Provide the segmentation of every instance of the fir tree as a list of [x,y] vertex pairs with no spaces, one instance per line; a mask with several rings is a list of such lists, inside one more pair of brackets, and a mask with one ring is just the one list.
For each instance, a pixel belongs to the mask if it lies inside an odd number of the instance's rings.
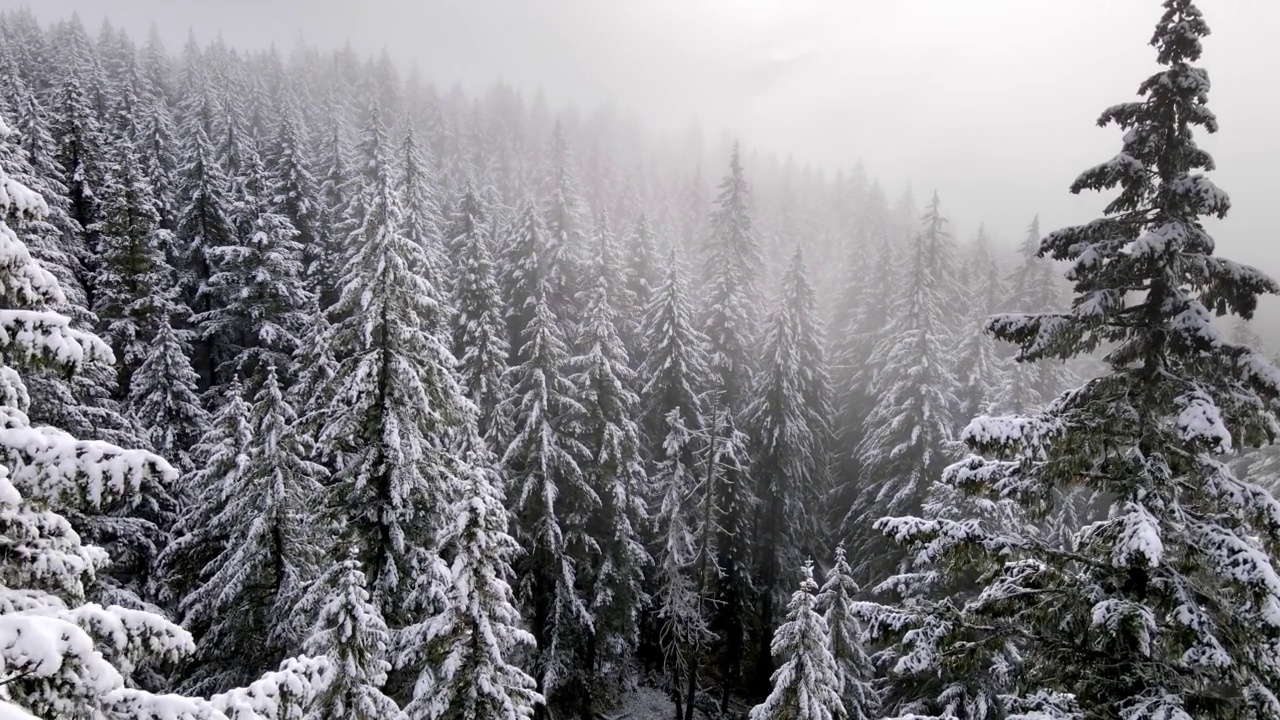
[[592,571],[593,593],[591,609],[596,619],[590,649],[597,678],[614,691],[625,689],[638,640],[640,610],[647,600],[643,586],[644,570],[651,559],[638,538],[648,513],[640,491],[647,483],[636,416],[640,402],[634,390],[635,377],[618,332],[619,321],[612,304],[612,294],[621,288],[618,260],[606,214],[602,216],[595,232],[593,256],[587,267],[590,284],[583,306],[583,320],[576,343],[580,353],[569,361],[576,372],[571,379],[586,414],[578,420],[586,453],[583,465],[587,482],[601,502],[596,513],[589,519],[587,531],[600,546]]
[[353,252],[344,272],[341,295],[329,314],[333,323],[321,340],[338,363],[332,384],[332,402],[316,439],[338,466],[331,492],[335,506],[344,507],[362,564],[369,569],[371,592],[393,626],[415,581],[411,566],[420,550],[433,548],[454,483],[448,435],[469,417],[470,406],[458,381],[448,339],[436,330],[445,326],[447,315],[436,299],[441,294],[419,272],[428,265],[423,248],[403,235],[399,201],[394,185],[384,129],[375,109],[361,142],[366,180],[353,204],[356,226],[347,240]]
[[308,506],[323,493],[324,468],[307,459],[313,452],[307,441],[296,433],[296,413],[283,396],[274,368],[268,368],[249,415],[250,440],[236,469],[221,479],[219,491],[208,494],[221,502],[199,533],[205,541],[219,542],[222,550],[200,572],[201,585],[182,599],[181,607],[185,621],[202,630],[196,668],[185,685],[199,692],[207,688],[223,689],[239,685],[277,666],[298,639],[291,636],[290,610],[303,586],[314,576],[320,548]]
[[165,256],[167,233],[161,229],[150,186],[140,175],[136,156],[130,143],[126,142],[103,190],[99,210],[102,221],[90,227],[99,239],[99,252],[94,284],[97,290],[94,310],[120,362],[118,384],[121,394],[128,396],[132,377],[155,343],[154,332],[160,320],[166,320],[176,312],[176,303],[168,294],[174,283],[174,276]]
[[[1060,291],[1061,279],[1055,271],[1051,260],[1040,255],[1041,242],[1038,216],[1028,228],[1027,235],[1018,250],[1023,262],[1010,275],[1007,281],[1008,297],[999,310],[1011,312],[1042,313],[1061,311],[1065,304]],[[1072,378],[1060,361],[1049,360],[1042,362],[1009,363],[1007,378],[993,400],[1000,412],[1029,413],[1040,411],[1060,392],[1064,390]]]
[[352,557],[335,564],[313,584],[299,608],[304,612],[314,607],[318,614],[314,632],[305,643],[307,652],[328,657],[337,670],[333,680],[315,700],[308,716],[321,720],[403,720],[406,716],[392,699],[382,693],[391,665],[389,658],[391,634],[375,602],[371,599],[359,562]]
[[761,600],[755,626],[760,642],[757,672],[762,686],[772,672],[768,661],[775,622],[775,602],[779,601],[781,567],[793,567],[819,544],[820,527],[815,523],[829,479],[824,462],[829,444],[830,401],[827,371],[822,355],[822,332],[816,316],[816,299],[807,278],[802,252],[798,247],[782,281],[782,288],[767,327],[762,368],[754,384],[753,399],[747,414],[755,441],[755,496],[759,502],[755,512],[756,546],[754,552],[757,591]]
[[836,550],[833,565],[816,599],[817,610],[821,612],[828,628],[829,648],[836,665],[838,683],[835,689],[844,702],[845,717],[851,720],[874,720],[879,717],[879,697],[873,681],[875,670],[863,647],[861,629],[854,606],[854,599],[859,593],[860,589],[852,576],[852,571],[847,561],[844,546],[840,544]]
[[576,422],[587,412],[577,399],[577,390],[567,377],[568,349],[549,299],[551,281],[539,275],[531,321],[525,330],[519,361],[508,373],[514,392],[509,401],[516,432],[502,459],[510,471],[512,490],[510,495],[517,523],[517,539],[527,551],[518,564],[519,596],[525,605],[538,650],[535,668],[539,691],[553,707],[568,707],[584,715],[591,711],[593,673],[586,643],[594,631],[594,619],[584,587],[599,546],[585,526],[586,518],[599,511],[601,500],[588,482],[577,460],[589,455],[578,437]]
[[1003,288],[997,260],[992,254],[984,231],[980,227],[971,257],[964,270],[969,287],[973,290],[972,308],[965,320],[964,330],[958,336],[960,341],[956,351],[956,378],[959,384],[957,391],[957,418],[970,418],[989,412],[994,404],[997,394],[1005,389],[1004,377],[994,339],[985,329],[988,318],[998,311],[1003,297]]
[[839,692],[841,686],[837,663],[828,647],[828,629],[825,621],[815,608],[815,594],[818,588],[812,577],[812,564],[805,564],[803,571],[804,579],[799,590],[794,593],[788,608],[786,621],[778,630],[772,646],[773,653],[783,663],[772,676],[772,690],[764,702],[752,708],[749,715],[750,720],[837,720],[846,716]]
[[171,461],[183,476],[189,476],[196,468],[192,451],[209,419],[197,394],[198,377],[190,363],[191,348],[185,331],[176,330],[169,318],[161,316],[155,319],[156,326],[152,334],[152,344],[137,371],[130,386],[128,405],[132,415],[146,425],[149,443],[154,450]]
[[[717,404],[725,410],[719,428],[727,450],[739,435],[740,414],[744,411],[755,359],[749,349],[755,340],[757,311],[754,305],[762,260],[749,205],[749,192],[735,144],[728,175],[723,179],[711,221],[712,230],[706,253],[705,275],[708,287],[703,327],[709,341],[709,362]],[[753,499],[746,475],[739,471],[746,462],[745,453],[732,452],[735,462],[724,470],[714,488],[719,515],[716,544],[718,575],[716,630],[723,642],[721,669],[723,676],[722,710],[727,707],[730,688],[736,684],[741,666],[744,637],[744,614],[748,600],[750,577],[748,527]]]
[[923,226],[902,262],[900,274],[904,282],[890,310],[890,333],[879,342],[869,362],[877,368],[872,387],[877,402],[864,421],[864,437],[857,449],[861,470],[855,504],[847,513],[842,528],[848,542],[862,549],[862,562],[855,569],[866,577],[877,577],[896,564],[893,549],[877,543],[872,525],[882,515],[920,507],[931,479],[943,470],[952,450],[952,415],[957,403],[951,392],[956,385],[946,358],[948,301],[953,248],[936,196],[922,219]]
[[1277,293],[1280,286],[1257,271],[1217,256],[1200,218],[1226,215],[1230,200],[1203,173],[1214,168],[1211,157],[1196,145],[1192,130],[1217,131],[1216,120],[1207,107],[1208,78],[1196,62],[1209,29],[1191,0],[1167,0],[1151,41],[1162,69],[1139,86],[1140,100],[1110,107],[1099,120],[1125,130],[1122,150],[1115,158],[1082,173],[1072,191],[1119,189],[1101,219],[1046,236],[1040,254],[1071,262],[1076,297],[1066,312],[996,316],[990,325],[997,336],[1018,344],[1021,361],[1072,357],[1106,344],[1109,373],[1062,395],[1038,415],[976,419],[963,434],[970,448],[989,457],[973,457],[948,469],[944,482],[981,500],[1008,497],[1036,516],[1046,512],[1057,490],[1082,485],[1108,498],[1104,519],[1075,529],[1068,553],[1053,540],[969,520],[886,519],[883,528],[938,562],[964,558],[944,570],[949,578],[968,569],[981,579],[981,594],[961,609],[925,621],[957,630],[930,636],[921,657],[969,656],[1014,642],[1020,662],[1005,685],[992,688],[1012,713],[1033,705],[1041,717],[1280,717],[1280,669],[1272,651],[1280,635],[1274,616],[1280,597],[1272,553],[1280,541],[1280,504],[1264,489],[1236,478],[1223,458],[1234,449],[1266,443],[1275,432],[1274,400],[1280,396],[1280,374],[1255,352],[1227,341],[1211,322],[1211,313],[1251,317],[1260,293]]
[[437,675],[415,689],[415,699],[407,708],[408,715],[436,720],[529,720],[544,699],[535,691],[536,681],[517,665],[521,653],[534,649],[534,637],[523,629],[510,581],[511,563],[521,550],[508,531],[507,510],[502,506],[497,475],[485,466],[491,462],[487,452],[472,454],[466,489],[449,514],[450,523],[443,534],[443,545],[453,558],[450,572],[449,599],[442,612],[425,622],[429,650],[441,659]]
[[511,432],[510,418],[505,415],[503,403],[511,391],[505,375],[509,352],[502,304],[484,225],[486,220],[474,189],[469,186],[455,214],[450,244],[455,266],[453,300],[457,312],[454,318],[453,345],[463,385],[478,411],[477,421],[481,435],[494,447],[504,449]]
[[[217,270],[215,248],[234,247],[237,243],[237,234],[231,218],[228,182],[213,157],[213,150],[201,129],[196,128],[188,146],[184,161],[186,169],[178,192],[179,204],[183,208],[176,233],[178,251],[181,257],[180,281],[190,308],[195,315],[212,312],[215,295],[206,286]],[[216,366],[232,354],[222,337],[201,331],[193,358],[193,364],[201,378],[201,391],[213,384]]]

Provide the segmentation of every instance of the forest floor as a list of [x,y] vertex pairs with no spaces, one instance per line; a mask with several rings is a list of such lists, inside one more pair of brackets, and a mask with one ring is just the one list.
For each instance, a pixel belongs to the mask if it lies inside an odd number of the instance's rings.
[[[654,687],[640,686],[626,697],[616,709],[601,716],[601,720],[672,720],[675,713],[674,705],[667,693]],[[730,715],[734,717],[745,717],[750,706],[734,700],[730,707]],[[712,715],[699,706],[695,709],[694,720],[713,720],[719,717],[719,712]]]

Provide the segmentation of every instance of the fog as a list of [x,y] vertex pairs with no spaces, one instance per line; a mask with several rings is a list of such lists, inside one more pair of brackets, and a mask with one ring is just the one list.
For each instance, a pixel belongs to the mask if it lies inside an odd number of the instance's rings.
[[[983,221],[997,240],[1015,241],[1036,211],[1047,229],[1087,219],[1103,205],[1102,197],[1072,197],[1066,189],[1078,172],[1118,150],[1119,134],[1093,124],[1102,108],[1133,98],[1139,80],[1154,67],[1154,50],[1144,45],[1160,10],[1155,3],[1108,0],[956,0],[770,2],[763,0],[552,1],[242,0],[42,0],[31,8],[46,23],[78,12],[92,32],[105,16],[140,39],[153,22],[174,51],[192,31],[202,43],[219,33],[233,47],[290,49],[299,37],[323,49],[350,42],[362,55],[387,50],[404,70],[414,64],[443,89],[457,82],[474,91],[501,79],[531,94],[541,87],[554,108],[573,103],[585,111],[606,102],[654,127],[680,133],[697,124],[710,141],[729,133],[751,146],[830,170],[862,160],[893,196],[910,180],[920,195],[937,188],[962,238]],[[1217,182],[1232,195],[1235,206],[1228,220],[1215,226],[1220,249],[1279,274],[1269,212],[1276,189],[1270,172],[1280,159],[1274,128],[1280,123],[1280,105],[1269,91],[1280,71],[1280,57],[1270,51],[1272,30],[1280,20],[1280,4],[1263,0],[1204,0],[1203,9],[1212,29],[1203,62],[1215,84],[1210,104],[1222,123],[1220,135],[1202,140],[1218,161]]]

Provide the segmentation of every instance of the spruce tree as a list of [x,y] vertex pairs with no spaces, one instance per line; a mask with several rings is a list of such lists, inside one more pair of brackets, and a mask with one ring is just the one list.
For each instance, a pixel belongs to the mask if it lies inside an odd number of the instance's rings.
[[936,195],[922,219],[923,226],[898,267],[903,283],[889,312],[889,333],[879,342],[869,362],[877,369],[871,388],[877,402],[864,421],[863,439],[856,450],[861,468],[854,497],[855,502],[845,516],[842,531],[848,544],[860,548],[861,562],[854,569],[863,577],[878,577],[896,565],[896,550],[878,540],[872,524],[885,514],[919,508],[933,477],[939,475],[952,455],[952,417],[957,405],[953,392],[956,384],[947,361],[950,275],[954,251]]
[[525,329],[517,364],[508,373],[514,392],[509,401],[516,431],[503,457],[511,477],[511,503],[517,522],[517,540],[527,549],[516,569],[521,581],[517,592],[524,604],[538,649],[535,670],[539,691],[553,707],[567,708],[585,716],[592,711],[594,678],[587,643],[595,626],[586,585],[594,557],[599,553],[599,545],[587,531],[586,518],[599,511],[601,501],[577,461],[589,455],[578,435],[577,423],[587,412],[577,399],[577,390],[568,378],[568,348],[558,319],[549,300],[552,282],[540,273],[537,250],[532,259],[536,282],[531,321]]
[[[1026,237],[1019,247],[1022,262],[1007,278],[1008,296],[999,310],[1009,312],[1036,313],[1059,312],[1067,305],[1060,290],[1061,280],[1050,259],[1040,255],[1041,241],[1038,216],[1028,228]],[[1045,407],[1060,392],[1066,389],[1072,378],[1061,361],[1047,360],[1040,362],[1007,363],[1006,379],[993,401],[1000,412],[1023,414],[1037,412]],[[1006,359],[1012,359],[1010,354],[1006,353]]]
[[1004,296],[998,261],[992,253],[984,231],[981,227],[963,271],[972,294],[968,300],[971,308],[965,320],[964,328],[958,335],[955,372],[958,383],[956,415],[958,419],[974,417],[991,411],[998,394],[1005,390],[1005,376],[994,339],[985,327],[989,317],[999,311]]
[[478,411],[478,430],[494,449],[504,449],[511,432],[511,423],[503,404],[511,392],[505,373],[509,356],[509,348],[495,268],[485,231],[486,218],[474,189],[469,185],[456,211],[449,246],[455,261],[453,302],[457,312],[454,317],[453,346],[462,383]]
[[589,649],[597,680],[614,693],[627,689],[638,640],[640,610],[647,600],[643,586],[644,570],[651,561],[638,536],[647,521],[647,509],[640,491],[647,486],[637,415],[639,404],[629,358],[618,332],[620,321],[613,307],[613,296],[622,289],[620,266],[606,214],[602,215],[594,234],[592,257],[587,265],[589,285],[583,305],[583,318],[576,344],[579,353],[568,362],[575,372],[571,380],[585,415],[577,420],[586,452],[582,464],[587,483],[599,499],[598,510],[589,518],[587,531],[600,546],[592,570],[592,611],[596,619]]
[[772,648],[774,654],[782,663],[772,677],[772,690],[764,701],[750,710],[749,720],[836,720],[845,717],[845,709],[839,693],[840,681],[837,663],[828,646],[828,629],[825,621],[815,608],[818,587],[812,576],[812,563],[804,565],[802,586],[793,594],[788,609],[786,621],[777,631]]
[[488,450],[471,454],[465,489],[449,513],[450,521],[442,536],[443,545],[452,558],[448,596],[444,609],[424,623],[428,651],[440,659],[436,675],[415,689],[415,699],[406,709],[409,716],[441,720],[530,720],[543,699],[535,690],[536,681],[518,665],[521,654],[535,648],[535,638],[524,630],[509,581],[512,575],[511,563],[521,549],[508,531],[508,514],[501,501],[498,474],[487,466],[493,462]]
[[[762,259],[749,204],[749,190],[735,144],[728,175],[723,179],[711,220],[711,233],[706,252],[705,277],[707,285],[703,329],[709,340],[709,362],[713,380],[714,403],[723,410],[715,427],[726,451],[737,443],[755,361],[751,348],[756,339],[758,285]],[[718,578],[715,628],[723,643],[721,657],[722,709],[726,708],[731,687],[737,684],[744,647],[744,622],[750,582],[750,558],[748,530],[754,499],[745,473],[739,471],[746,465],[745,452],[731,452],[736,461],[723,469],[713,489],[719,513],[716,543]]]
[[836,665],[838,680],[836,690],[844,702],[846,718],[850,720],[875,720],[880,717],[880,699],[874,683],[875,669],[862,644],[862,631],[856,614],[854,598],[860,594],[860,588],[853,579],[843,544],[836,548],[833,564],[816,599],[817,610],[822,613],[828,629],[829,648]]
[[[148,475],[174,476],[174,471],[162,459],[141,451],[122,449],[100,441],[83,441],[52,427],[32,427],[27,420],[28,397],[19,372],[6,364],[0,373],[5,424],[0,433],[0,452],[5,456],[0,472],[0,545],[4,546],[0,566],[0,634],[6,638],[0,653],[8,676],[0,711],[15,718],[95,716],[113,720],[142,717],[218,717],[207,702],[172,695],[158,696],[137,687],[147,663],[177,661],[194,650],[190,635],[158,614],[85,602],[87,587],[110,558],[102,549],[83,543],[66,513],[82,514],[135,494]],[[0,163],[0,247],[4,247],[0,275],[5,310],[0,313],[5,357],[48,363],[73,373],[94,363],[110,363],[111,351],[101,339],[73,328],[69,318],[49,310],[66,303],[54,277],[35,262],[8,222],[40,219],[47,207],[41,196],[11,177]],[[9,138],[11,129],[0,119],[0,144]]]
[[273,368],[267,367],[261,389],[256,393],[248,420],[250,439],[234,470],[221,478],[219,490],[207,496],[218,499],[218,507],[198,533],[201,541],[221,544],[219,554],[200,570],[200,585],[181,600],[183,619],[201,631],[197,666],[185,685],[198,692],[237,686],[278,665],[300,638],[293,637],[289,613],[301,590],[315,575],[321,547],[309,507],[323,492],[324,468],[308,459],[313,452],[307,439],[297,435],[295,411],[285,399]]
[[782,567],[794,567],[819,546],[821,528],[814,520],[819,516],[829,479],[825,462],[829,446],[831,408],[828,375],[822,355],[823,332],[817,318],[816,298],[808,280],[802,252],[798,247],[785,274],[765,333],[763,365],[756,379],[747,415],[754,440],[755,460],[752,469],[758,502],[754,516],[755,537],[754,560],[759,607],[755,629],[760,643],[756,678],[763,686],[771,674],[770,655],[777,604],[786,598],[781,586]]
[[970,570],[981,580],[981,594],[963,607],[924,620],[956,631],[928,634],[922,657],[966,657],[1014,642],[1019,660],[1006,685],[994,687],[1004,708],[1016,713],[1031,705],[1044,717],[1280,717],[1280,667],[1275,658],[1280,587],[1273,555],[1280,543],[1280,503],[1261,487],[1235,477],[1224,460],[1231,451],[1268,442],[1276,431],[1274,400],[1280,396],[1280,374],[1253,350],[1230,343],[1211,321],[1212,314],[1252,317],[1259,294],[1280,292],[1280,286],[1260,272],[1214,254],[1214,244],[1200,218],[1227,214],[1230,200],[1203,174],[1215,167],[1210,155],[1196,145],[1193,130],[1215,132],[1218,124],[1207,106],[1207,73],[1196,66],[1208,27],[1192,0],[1167,0],[1151,41],[1162,69],[1140,85],[1141,100],[1110,107],[1099,121],[1126,131],[1118,156],[1081,174],[1071,191],[1118,189],[1101,219],[1052,233],[1042,241],[1041,255],[1071,262],[1076,295],[1068,312],[996,316],[991,330],[1019,347],[1019,360],[1066,359],[1106,344],[1109,373],[1062,395],[1038,415],[976,419],[963,435],[977,455],[948,469],[944,482],[982,501],[1005,496],[1038,516],[1051,508],[1055,490],[1080,486],[1103,493],[1109,505],[1101,520],[1076,528],[1066,552],[1055,541],[970,520],[886,519],[883,528],[939,563],[947,577]]
[[696,567],[704,560],[712,528],[706,503],[715,500],[706,481],[706,433],[710,426],[703,395],[709,380],[705,337],[697,330],[678,251],[673,244],[668,254],[662,278],[646,311],[639,333],[647,350],[640,372],[643,426],[654,478],[653,501],[657,511],[653,520],[655,569],[653,599],[659,643],[671,678],[671,689],[678,717],[691,717],[692,709],[684,709],[684,692],[696,692],[698,662],[714,637],[709,628],[705,589]]
[[311,172],[310,157],[299,112],[297,98],[290,91],[281,99],[279,107],[280,117],[276,125],[274,135],[265,152],[264,163],[267,174],[265,182],[267,210],[284,217],[297,233],[296,240],[302,249],[300,260],[305,274],[319,262],[320,249],[318,241],[320,204],[317,196],[318,184]]
[[366,578],[357,559],[350,557],[335,564],[310,587],[298,610],[303,612],[314,611],[317,615],[314,631],[304,644],[308,653],[327,656],[337,669],[333,679],[314,701],[308,716],[321,720],[403,720],[406,716],[392,699],[382,693],[390,668],[391,634],[366,586]]
[[96,300],[93,309],[119,361],[118,387],[122,395],[129,395],[132,377],[153,346],[158,322],[173,316],[177,310],[176,301],[170,296],[175,278],[165,256],[167,233],[161,229],[150,185],[140,174],[136,154],[131,144],[126,140],[102,192],[99,211],[102,221],[90,227],[100,242],[95,274]]
[[622,336],[634,365],[638,369],[644,350],[641,339],[640,326],[660,279],[659,258],[652,226],[646,214],[642,212],[637,219],[626,248],[624,267],[626,292],[619,310],[622,315]]
[[442,292],[419,273],[429,264],[422,247],[405,237],[384,128],[375,108],[360,144],[365,168],[362,184],[352,205],[356,224],[347,241],[353,253],[346,266],[337,303],[329,310],[330,326],[321,341],[338,364],[331,385],[332,400],[316,439],[338,468],[330,492],[335,506],[344,508],[362,566],[368,569],[371,593],[394,627],[415,582],[413,558],[434,548],[445,508],[456,488],[454,463],[448,447],[450,433],[467,419],[470,407],[457,377],[449,340],[442,331],[448,318],[437,299]]
[[134,376],[129,390],[128,407],[133,417],[145,425],[150,446],[162,456],[168,458],[185,478],[197,469],[192,452],[209,420],[197,393],[198,377],[190,363],[191,347],[186,332],[175,328],[171,319],[163,316],[155,318],[155,329],[151,332],[152,344]]
[[[176,233],[180,260],[179,279],[191,311],[197,315],[213,311],[216,294],[206,286],[217,270],[216,247],[234,247],[237,243],[237,231],[232,222],[228,181],[213,158],[213,150],[203,131],[197,127],[189,142],[184,158],[185,171],[178,193],[178,202],[182,209]],[[201,327],[192,362],[200,376],[202,392],[213,384],[217,364],[227,361],[232,354],[224,339],[214,333],[207,333]]]

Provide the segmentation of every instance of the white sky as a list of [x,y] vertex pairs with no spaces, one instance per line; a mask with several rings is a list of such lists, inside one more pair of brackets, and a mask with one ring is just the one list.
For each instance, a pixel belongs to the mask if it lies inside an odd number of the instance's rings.
[[[459,80],[469,89],[482,88],[500,78],[531,93],[541,84],[554,105],[573,98],[583,109],[608,100],[657,126],[681,131],[697,116],[709,139],[728,129],[750,144],[832,169],[861,159],[894,197],[909,178],[920,196],[935,188],[963,237],[983,221],[998,239],[1016,242],[1033,213],[1040,212],[1045,230],[1087,219],[1104,203],[1099,197],[1074,198],[1066,189],[1078,172],[1113,155],[1121,143],[1117,130],[1095,128],[1094,120],[1107,105],[1129,100],[1154,65],[1154,50],[1146,45],[1161,9],[1155,0],[316,0],[37,0],[28,4],[46,22],[78,11],[92,33],[105,15],[140,39],[153,20],[175,51],[191,27],[202,41],[220,31],[230,46],[259,48],[274,41],[286,53],[301,32],[309,42],[328,50],[349,40],[362,53],[386,49],[407,64],[410,58],[443,89]],[[1223,132],[1204,143],[1218,159],[1217,182],[1232,195],[1236,210],[1215,228],[1221,250],[1280,274],[1270,209],[1280,188],[1272,169],[1280,158],[1280,101],[1273,99],[1280,63],[1272,41],[1280,16],[1278,0],[1200,0],[1212,32],[1203,61],[1214,83],[1210,106],[1219,116]]]

